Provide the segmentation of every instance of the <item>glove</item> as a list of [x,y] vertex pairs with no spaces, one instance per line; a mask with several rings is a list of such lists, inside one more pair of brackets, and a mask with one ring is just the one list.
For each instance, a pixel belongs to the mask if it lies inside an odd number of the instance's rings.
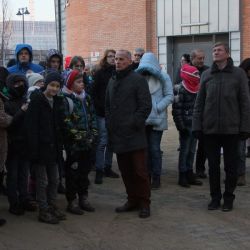
[[200,131],[192,131],[192,134],[194,138],[199,139],[202,137],[202,131],[198,130]]
[[241,140],[245,140],[249,138],[250,136],[250,134],[246,132],[240,132],[239,136]]

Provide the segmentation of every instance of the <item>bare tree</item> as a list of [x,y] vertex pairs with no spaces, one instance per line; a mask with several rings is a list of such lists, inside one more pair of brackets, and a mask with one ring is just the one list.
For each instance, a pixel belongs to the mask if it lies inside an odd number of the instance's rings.
[[4,65],[5,63],[5,55],[6,51],[8,48],[9,41],[11,36],[11,25],[10,16],[8,10],[8,1],[6,0],[0,0],[2,1],[2,5],[1,14],[2,16],[0,32],[1,30],[1,52],[0,50],[1,56],[1,64]]

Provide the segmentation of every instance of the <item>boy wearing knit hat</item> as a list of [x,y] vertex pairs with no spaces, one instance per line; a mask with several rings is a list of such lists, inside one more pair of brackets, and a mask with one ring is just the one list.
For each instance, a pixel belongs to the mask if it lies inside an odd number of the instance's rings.
[[196,146],[197,140],[193,137],[192,132],[192,125],[193,109],[198,91],[200,86],[200,81],[199,72],[197,68],[188,64],[184,64],[181,69],[181,77],[182,81],[179,85],[175,85],[174,92],[175,96],[173,106],[173,112],[172,110],[173,117],[176,127],[179,132],[180,144],[179,160],[178,164],[179,172],[179,180],[178,184],[183,187],[190,187],[190,185],[202,185],[201,181],[197,180],[193,172],[193,164]]
[[[64,146],[66,150],[67,157],[65,166],[66,180],[66,196],[68,203],[67,211],[71,213],[81,215],[83,214],[83,210],[90,212],[95,211],[88,201],[88,188],[89,182],[88,177],[91,167],[91,150],[97,136],[97,128],[96,117],[91,98],[86,93],[84,90],[83,75],[77,70],[73,70],[67,77],[63,91],[63,95],[65,96],[65,126],[63,136],[64,134]],[[77,200],[77,194],[78,196],[78,203]]]
[[29,87],[27,97],[28,95],[28,99],[32,93],[33,92],[36,90],[40,90],[39,89],[44,87],[44,77],[41,75],[37,73],[29,73],[31,74],[26,75],[28,82]]
[[62,83],[60,73],[54,72],[48,74],[45,79],[44,88],[36,94],[36,98],[32,98],[29,107],[27,114],[27,126],[28,130],[27,137],[28,146],[30,154],[29,154],[31,162],[36,165],[35,169],[36,173],[37,193],[37,198],[39,205],[39,221],[51,224],[58,224],[60,220],[66,219],[65,215],[56,207],[56,200],[58,180],[58,167],[57,169],[58,160],[62,151],[62,135],[61,130],[63,119],[62,120],[63,114],[63,98],[57,95],[62,86]]

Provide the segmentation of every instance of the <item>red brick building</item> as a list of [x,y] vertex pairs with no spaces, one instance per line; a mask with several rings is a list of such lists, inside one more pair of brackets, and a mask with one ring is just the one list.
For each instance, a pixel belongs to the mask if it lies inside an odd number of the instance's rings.
[[242,59],[249,58],[250,56],[250,1],[248,0],[242,0],[241,3],[241,48],[242,46],[241,57]]
[[100,0],[83,0],[79,1],[73,0],[69,2],[66,8],[66,34],[67,54],[72,55],[80,55],[86,58],[100,54],[100,57],[103,53],[106,48],[120,49],[126,49],[132,51],[137,47],[142,47],[149,51],[157,52],[156,21],[156,0],[110,0],[106,1]]

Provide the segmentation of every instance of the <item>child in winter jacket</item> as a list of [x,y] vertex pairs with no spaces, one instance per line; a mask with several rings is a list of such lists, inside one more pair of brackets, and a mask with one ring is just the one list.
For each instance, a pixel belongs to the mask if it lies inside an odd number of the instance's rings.
[[198,90],[199,90],[200,82],[199,72],[197,68],[190,65],[186,64],[181,67],[181,74],[182,82],[175,86],[174,92],[175,96],[173,106],[173,112],[172,110],[173,117],[176,127],[179,132],[180,147],[178,167],[179,169],[179,180],[178,184],[183,187],[190,187],[190,185],[202,185],[202,182],[198,181],[195,176],[193,172],[193,165],[196,147],[197,140],[193,137],[192,132],[192,122],[193,110]]
[[30,159],[32,164],[35,165],[37,200],[39,204],[39,221],[51,224],[58,224],[60,220],[66,219],[66,216],[60,211],[56,205],[56,201],[58,181],[58,168],[57,166],[59,158],[62,152],[62,135],[61,131],[63,119],[63,98],[57,95],[60,90],[62,81],[60,74],[56,72],[52,72],[47,75],[45,79],[45,84],[44,88],[37,92],[34,98],[31,98],[31,100],[27,114],[27,139]]
[[[90,212],[95,211],[88,201],[88,186],[89,184],[88,175],[91,169],[91,150],[97,136],[97,126],[95,113],[91,99],[84,90],[83,75],[77,70],[73,70],[67,77],[63,91],[63,95],[65,96],[65,103],[64,138],[64,145],[67,157],[65,165],[66,191],[66,196],[68,203],[67,210],[71,213],[80,215],[83,214],[83,210]],[[78,203],[77,200],[77,194],[78,196]]]

